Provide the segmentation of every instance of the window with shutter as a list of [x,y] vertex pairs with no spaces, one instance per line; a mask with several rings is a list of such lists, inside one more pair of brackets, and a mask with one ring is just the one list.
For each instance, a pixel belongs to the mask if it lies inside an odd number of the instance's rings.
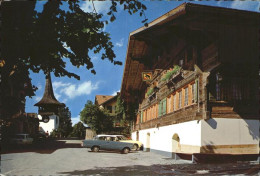
[[185,90],[185,95],[184,99],[185,97],[184,102],[184,106],[187,106],[188,104],[188,87],[186,87]]
[[160,100],[158,108],[158,116],[160,117],[162,114],[162,102]]
[[172,110],[172,96],[168,96],[170,97],[167,97],[167,113],[170,113]]
[[173,110],[174,112],[176,110],[175,106],[176,98],[176,94],[174,94],[173,98],[173,102],[172,107],[173,105]]
[[179,110],[182,106],[182,91],[180,91],[179,94],[179,108],[178,106]]
[[167,99],[166,98],[162,100],[162,115],[165,115],[166,113],[167,105],[166,107],[167,103]]
[[198,82],[196,79],[194,86],[194,102],[197,103],[198,95]]

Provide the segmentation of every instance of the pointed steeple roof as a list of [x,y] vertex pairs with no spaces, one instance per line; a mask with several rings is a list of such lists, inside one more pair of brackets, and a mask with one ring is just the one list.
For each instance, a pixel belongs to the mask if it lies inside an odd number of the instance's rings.
[[50,73],[48,73],[46,74],[46,78],[45,89],[44,94],[42,98],[39,102],[34,105],[35,106],[44,106],[48,105],[63,106],[63,104],[61,103],[55,98],[52,86],[51,78]]

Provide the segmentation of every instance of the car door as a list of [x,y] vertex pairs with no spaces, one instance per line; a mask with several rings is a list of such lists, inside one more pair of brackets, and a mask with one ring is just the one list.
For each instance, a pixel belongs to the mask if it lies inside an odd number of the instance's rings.
[[109,150],[113,149],[113,145],[112,142],[113,142],[112,139],[113,141],[112,137],[108,136],[107,136],[105,140],[104,147],[104,149]]
[[118,146],[117,138],[112,136],[109,138],[109,142],[107,144],[108,149],[113,150],[117,150],[121,147]]

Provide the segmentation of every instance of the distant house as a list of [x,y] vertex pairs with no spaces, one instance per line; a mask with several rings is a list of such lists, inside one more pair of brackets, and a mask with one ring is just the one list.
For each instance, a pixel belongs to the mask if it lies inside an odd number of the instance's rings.
[[145,150],[159,153],[169,157],[185,155],[192,156],[194,160],[199,160],[203,157],[218,156],[243,156],[258,155],[259,151],[259,50],[259,35],[260,17],[259,13],[216,7],[185,3],[148,24],[148,27],[143,27],[130,33],[121,90],[121,96],[128,105],[137,105],[135,121],[132,131],[132,138],[143,142]]
[[99,106],[102,109],[106,109],[111,115],[115,115],[115,110],[116,106],[117,94],[116,96],[102,95],[96,95],[95,98],[95,104]]
[[114,96],[104,95],[96,95],[95,100],[95,104],[97,105],[102,109],[104,109],[108,112],[110,116],[114,117],[115,121],[114,119],[114,126],[117,127],[115,126],[120,126],[119,121],[115,119],[116,114],[116,110],[117,98],[119,95],[119,93],[116,93],[118,94]]

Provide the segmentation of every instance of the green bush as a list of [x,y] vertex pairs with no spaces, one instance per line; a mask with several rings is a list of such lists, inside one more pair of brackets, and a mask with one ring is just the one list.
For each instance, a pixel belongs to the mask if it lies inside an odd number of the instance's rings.
[[154,91],[154,88],[150,88],[147,92],[146,94],[147,96],[151,95]]
[[165,81],[170,79],[170,77],[179,71],[181,67],[177,65],[175,65],[173,69],[174,70],[169,71],[165,74],[161,80],[161,81]]

